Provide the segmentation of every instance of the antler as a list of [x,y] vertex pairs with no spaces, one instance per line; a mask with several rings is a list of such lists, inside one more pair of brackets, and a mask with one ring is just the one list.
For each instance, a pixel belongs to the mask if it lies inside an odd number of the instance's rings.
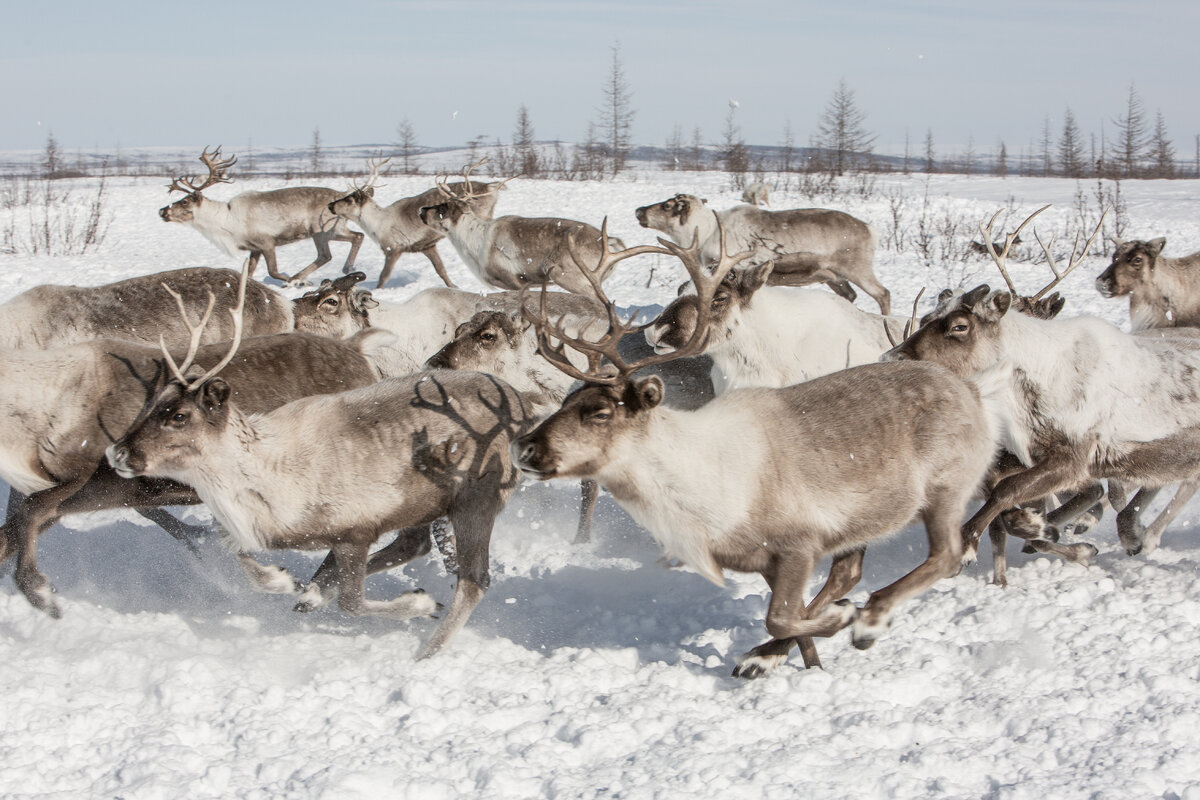
[[[546,289],[544,284],[537,316],[531,312],[524,299],[528,287],[522,290],[521,310],[524,317],[536,326],[538,338],[538,352],[557,368],[574,378],[595,384],[614,385],[630,374],[643,368],[700,352],[706,343],[711,317],[711,304],[717,290],[732,268],[752,254],[750,250],[734,255],[727,254],[724,228],[718,223],[721,258],[711,273],[703,266],[698,229],[689,248],[684,248],[666,239],[658,238],[659,245],[642,245],[615,252],[608,251],[607,217],[601,227],[602,254],[595,270],[580,266],[596,297],[606,308],[609,327],[597,342],[567,335],[560,320],[555,324],[549,320],[546,305]],[[620,339],[634,327],[637,310],[624,322],[602,287],[599,276],[606,274],[617,262],[633,256],[648,253],[674,255],[682,262],[696,288],[698,315],[696,326],[689,341],[673,352],[652,355],[634,362],[626,362],[617,351]],[[586,371],[575,367],[566,356],[567,345],[586,355],[590,364]],[[616,374],[600,372],[601,358],[605,358],[616,368]],[[579,259],[569,238],[568,245],[577,264]],[[552,344],[551,339],[558,339],[559,345]]]
[[367,166],[369,173],[367,180],[360,186],[356,181],[353,185],[356,191],[364,191],[377,185],[380,169],[386,166],[391,161],[391,157],[381,159],[377,157],[373,156],[367,158]]
[[1048,208],[1050,203],[1030,214],[1012,234],[1005,234],[1005,241],[1004,246],[1000,253],[996,253],[994,241],[993,225],[1003,210],[998,210],[987,223],[986,227],[980,222],[979,229],[984,238],[984,246],[1003,277],[1010,291],[1015,295],[1019,294],[1006,269],[1006,260],[1012,245],[1019,237],[1020,232],[1037,216]]
[[[911,318],[907,321],[903,330],[902,340],[907,340],[914,330],[918,328],[917,313],[917,309],[919,302],[927,287],[922,287],[913,302]],[[887,318],[884,318],[883,323],[886,336],[893,347],[897,347],[900,344],[895,340],[887,323]]]
[[1034,303],[1039,300],[1059,283],[1076,267],[1083,261],[1101,230],[1105,218],[1111,206],[1103,209],[1099,222],[1077,255],[1077,252],[1081,231],[1077,231],[1074,238],[1070,257],[1066,268],[1061,271],[1057,268],[1055,259],[1052,252],[1055,237],[1051,237],[1049,245],[1042,242],[1035,229],[1034,234],[1046,257],[1048,265],[1055,276],[1053,280],[1036,293],[1031,299]]
[[249,272],[249,259],[244,262],[239,282],[237,304],[229,310],[233,317],[234,333],[229,350],[222,360],[197,380],[189,381],[185,375],[186,370],[191,367],[199,348],[201,337],[213,310],[215,299],[213,292],[209,290],[207,307],[198,325],[194,326],[189,322],[181,295],[170,288],[166,283],[161,284],[175,300],[184,323],[190,333],[189,348],[182,365],[177,365],[167,349],[164,338],[160,335],[160,346],[170,369],[178,380],[189,390],[209,380],[231,362],[240,344],[243,327],[243,313],[247,279]]
[[187,193],[198,193],[216,183],[228,183],[233,181],[225,173],[237,160],[236,155],[222,161],[220,145],[210,153],[206,145],[199,159],[209,170],[209,175],[199,187],[195,186],[194,181],[197,179],[193,176],[180,176],[173,179],[172,183],[168,186],[169,192],[179,191]]
[[489,157],[485,156],[473,164],[465,166],[461,172],[465,184],[461,195],[449,190],[447,175],[440,175],[435,177],[435,187],[446,197],[451,200],[466,201],[495,193],[509,181],[511,177],[491,186],[487,186],[482,193],[473,192],[470,174],[473,170],[488,161]]

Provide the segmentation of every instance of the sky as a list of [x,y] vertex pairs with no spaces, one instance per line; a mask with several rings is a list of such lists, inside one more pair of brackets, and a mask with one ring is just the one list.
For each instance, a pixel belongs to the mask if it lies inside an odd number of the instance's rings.
[[204,3],[80,2],[31,3],[2,0],[7,34],[0,55],[0,150],[41,149],[51,131],[64,149],[224,144],[228,152],[247,147],[306,145],[317,130],[325,146],[395,142],[398,123],[407,119],[422,146],[456,146],[478,137],[510,141],[519,106],[526,106],[538,140],[582,141],[600,106],[616,49],[632,99],[634,143],[662,145],[678,124],[686,141],[699,126],[703,142],[719,142],[734,100],[734,121],[749,144],[781,144],[788,126],[797,145],[807,144],[839,80],[846,80],[881,152],[921,152],[928,132],[941,156],[967,147],[986,153],[1003,141],[1013,154],[1039,139],[1047,118],[1056,137],[1069,106],[1085,136],[1111,135],[1133,85],[1151,122],[1161,110],[1180,159],[1193,159],[1200,127],[1200,52],[1190,43],[1200,25],[1200,5],[1191,0],[1163,0],[1154,3],[1012,0],[1004,3],[930,2],[662,1],[347,0],[336,4],[291,0]]

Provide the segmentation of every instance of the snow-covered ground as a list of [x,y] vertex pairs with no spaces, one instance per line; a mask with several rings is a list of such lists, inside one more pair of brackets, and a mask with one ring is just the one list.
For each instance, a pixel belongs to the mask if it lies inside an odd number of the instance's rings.
[[[0,591],[0,673],[6,690],[0,726],[0,797],[496,798],[653,797],[798,798],[1200,798],[1200,551],[1197,506],[1187,510],[1152,556],[1129,558],[1118,545],[1111,517],[1088,536],[1101,550],[1090,569],[1011,550],[1008,589],[987,584],[989,556],[902,609],[890,633],[868,652],[855,651],[844,634],[818,643],[826,669],[805,671],[796,663],[753,683],[728,676],[736,656],[765,639],[766,588],[757,576],[731,575],[721,589],[691,571],[663,569],[654,543],[607,496],[600,500],[594,544],[572,547],[579,486],[565,482],[523,485],[496,525],[491,590],[446,652],[418,664],[413,655],[436,622],[406,624],[346,617],[335,610],[294,615],[288,597],[254,595],[214,540],[199,560],[137,516],[119,512],[76,516],[43,536],[39,562],[59,591],[65,617],[55,622],[32,609],[6,578]],[[181,266],[236,266],[193,230],[160,222],[155,211],[168,200],[159,179],[110,179],[106,204],[113,222],[103,246],[83,256],[0,255],[0,300],[43,282],[94,284]],[[1010,204],[1016,219],[1049,202],[1040,231],[1063,230],[1075,219],[1075,181],[898,176],[878,179],[872,197],[829,201],[887,231],[898,203],[911,240],[925,195],[931,221],[956,218],[971,224]],[[653,240],[633,219],[633,209],[683,190],[703,195],[718,209],[736,201],[725,176],[645,173],[608,183],[511,182],[496,212],[610,221],[610,232],[631,244]],[[1124,182],[1130,237],[1167,236],[1169,255],[1200,250],[1200,183]],[[987,262],[924,264],[912,243],[900,252],[880,247],[877,270],[902,314],[920,288],[999,280]],[[635,260],[621,264],[607,288],[622,305],[660,305],[672,296],[681,271],[667,261]],[[923,531],[913,526],[869,551],[856,603],[924,558]],[[368,592],[382,599],[419,585],[446,602],[453,585],[433,558],[369,580]],[[1095,256],[1064,282],[1069,314],[1091,313],[1126,325],[1125,303],[1101,299],[1090,285],[1106,261]],[[404,256],[382,298],[402,299],[439,282],[423,256]],[[428,178],[391,178],[377,196],[388,200],[427,188]],[[271,557],[302,575],[316,568],[318,554],[280,553]],[[282,268],[293,272],[312,258],[310,243],[281,249]],[[1045,267],[1016,264],[1013,278],[1026,290],[1045,283]],[[445,242],[441,253],[458,284],[480,288]],[[358,262],[373,282],[383,258],[368,240]],[[797,194],[775,190],[773,208],[811,204]],[[334,245],[335,262],[314,277],[337,276],[346,245]],[[182,512],[192,522],[210,519],[198,508]],[[267,186],[250,182],[213,195]]]

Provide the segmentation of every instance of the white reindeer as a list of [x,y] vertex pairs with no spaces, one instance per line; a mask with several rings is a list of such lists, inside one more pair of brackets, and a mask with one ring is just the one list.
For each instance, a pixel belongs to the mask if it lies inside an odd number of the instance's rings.
[[[288,285],[302,285],[310,274],[331,260],[330,241],[346,241],[352,244],[345,265],[345,269],[352,268],[364,235],[348,228],[345,221],[329,212],[328,205],[343,194],[337,190],[317,187],[294,187],[264,192],[252,191],[244,192],[227,201],[216,201],[205,197],[201,192],[214,184],[232,182],[225,173],[236,161],[236,157],[222,160],[219,146],[215,151],[204,150],[200,158],[210,173],[198,187],[194,182],[198,178],[176,177],[168,190],[184,192],[185,197],[159,210],[160,217],[166,222],[177,222],[191,225],[216,246],[231,256],[236,256],[239,251],[250,251],[250,270],[252,275],[260,257],[264,259],[270,276]],[[290,278],[278,270],[275,247],[308,238],[312,239],[317,249],[317,259]]]

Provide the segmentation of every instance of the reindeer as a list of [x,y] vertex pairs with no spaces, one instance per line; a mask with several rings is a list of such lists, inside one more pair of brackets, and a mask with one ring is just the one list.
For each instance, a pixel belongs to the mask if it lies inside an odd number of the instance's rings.
[[996,484],[982,508],[962,527],[966,557],[973,558],[980,534],[1003,510],[1056,492],[1108,478],[1152,487],[1200,478],[1200,459],[1191,455],[1200,437],[1200,388],[1193,377],[1200,366],[1200,336],[1131,336],[1094,317],[1043,320],[1011,312],[1012,294],[981,285],[967,293],[943,291],[936,309],[922,319],[919,329],[884,357],[890,360],[930,360],[981,386],[986,406],[1000,428],[1004,447],[1018,458],[1021,466]]
[[745,203],[756,206],[764,206],[768,205],[769,186],[765,182],[757,181],[746,184],[741,200]]
[[[437,183],[445,202],[420,208],[420,221],[446,236],[472,273],[484,283],[503,289],[518,290],[527,285],[556,284],[569,292],[586,293],[589,285],[583,274],[588,269],[571,255],[575,252],[591,264],[607,249],[625,247],[616,237],[603,238],[598,230],[586,223],[560,218],[532,218],[510,215],[492,219],[485,218],[476,211],[478,194],[459,195],[449,189],[445,180],[440,178]],[[463,170],[464,183],[470,185],[469,172],[479,163]]]
[[1161,255],[1167,239],[1161,237],[1150,240],[1116,241],[1112,262],[1095,280],[1098,293],[1107,298],[1128,296],[1131,328],[1134,332],[1153,328],[1200,327],[1200,252],[1181,257],[1173,258]]
[[[787,386],[852,366],[876,361],[889,347],[887,330],[898,334],[904,321],[862,311],[845,299],[821,290],[769,285],[773,264],[769,263],[728,272],[715,294],[709,316],[711,323],[704,351],[713,361],[711,377],[716,394],[742,388]],[[645,329],[645,339],[657,353],[669,353],[692,337],[698,316],[695,294],[683,294],[670,303]]]
[[[0,387],[0,477],[25,496],[10,498],[9,513],[0,542],[0,563],[16,555],[16,584],[31,604],[57,618],[61,613],[48,580],[37,567],[36,538],[65,514],[118,507],[150,508],[199,502],[191,490],[165,481],[119,481],[103,463],[105,447],[129,427],[156,392],[166,371],[160,347],[116,340],[96,340],[48,350],[0,349],[0,368],[8,379]],[[378,378],[366,356],[378,334],[346,342],[298,333],[248,338],[229,367],[230,377],[238,382],[238,401],[249,411],[264,412],[299,397],[368,385]],[[200,346],[204,328],[187,322],[182,295],[175,297],[189,332],[188,348],[198,364],[213,364],[229,349],[227,344]],[[261,591],[292,591],[295,583],[276,570],[261,568],[246,557],[240,563]],[[164,513],[145,514],[177,538],[186,541],[195,531]],[[210,318],[213,299],[203,317]]]
[[[662,407],[663,384],[656,376],[635,379],[632,374],[648,365],[699,352],[709,330],[711,304],[727,272],[751,253],[726,256],[723,235],[715,272],[707,276],[700,246],[684,249],[662,238],[658,244],[681,260],[696,285],[699,319],[689,341],[673,352],[625,362],[614,345],[632,324],[621,321],[596,279],[592,290],[609,308],[610,330],[596,342],[572,337],[540,313],[536,316],[542,353],[558,367],[587,383],[567,397],[561,409],[513,444],[513,460],[530,478],[589,477],[598,481],[667,551],[719,585],[723,568],[760,573],[772,591],[766,624],[772,639],[743,655],[733,674],[750,678],[782,665],[792,647],[799,643],[806,667],[820,664],[810,636],[828,636],[851,624],[854,645],[866,649],[885,631],[897,606],[956,570],[962,544],[957,531],[966,503],[986,471],[995,448],[989,422],[975,390],[940,367],[914,364],[868,364],[789,387],[730,391],[694,412]],[[901,527],[918,515],[924,520],[930,544],[930,556],[907,576],[873,593],[862,609],[840,600],[858,581],[865,545]],[[817,559],[834,555],[828,583],[806,607],[803,593]],[[589,369],[580,371],[565,355],[567,345],[589,355]],[[601,355],[609,360],[616,373],[598,366]],[[861,402],[864,397],[887,398],[888,402]]]
[[[239,287],[239,273],[230,269],[188,268],[151,274],[93,287],[38,285],[0,305],[0,348],[50,348],[93,339],[108,338],[155,343],[163,336],[171,347],[187,341],[188,335],[162,285],[171,285],[191,311],[198,312],[211,294],[221,304],[232,305]],[[257,336],[290,331],[294,325],[292,302],[265,285],[255,284],[247,289],[245,309],[247,335]],[[222,319],[205,332],[203,343],[228,340],[233,332],[230,324]]]
[[[222,159],[219,147],[210,153],[207,147],[199,157],[210,173],[198,187],[195,183],[197,177],[178,176],[168,187],[169,192],[184,192],[183,198],[159,210],[160,217],[166,222],[177,222],[191,225],[216,246],[233,257],[240,251],[249,251],[250,269],[252,275],[260,257],[264,258],[270,276],[288,285],[302,285],[309,275],[331,260],[330,241],[344,241],[352,243],[343,271],[353,266],[364,235],[349,229],[344,220],[329,213],[328,205],[342,196],[338,190],[315,187],[294,187],[264,192],[246,191],[225,202],[212,200],[203,196],[202,191],[215,184],[233,182],[226,174],[237,158]],[[308,238],[312,239],[317,249],[317,259],[290,278],[278,270],[275,247]]]
[[693,195],[678,194],[662,202],[636,209],[636,217],[642,226],[663,232],[677,243],[688,241],[695,229],[699,228],[704,258],[713,263],[719,258],[717,230],[724,230],[733,247],[754,251],[748,266],[772,261],[771,282],[776,285],[800,286],[823,282],[851,302],[857,296],[848,281],[858,285],[876,301],[884,315],[890,314],[890,293],[876,278],[873,268],[876,234],[869,225],[843,212],[823,209],[802,209],[767,211],[746,204],[718,212],[708,208],[705,201]]
[[[514,387],[528,403],[535,417],[547,417],[559,408],[575,381],[574,377],[552,366],[538,354],[538,340],[532,324],[526,316],[527,309],[502,307],[507,303],[491,302],[492,307],[481,310],[456,330],[454,338],[425,363],[428,368],[475,370],[495,375]],[[697,367],[697,359],[677,359],[652,368],[664,381],[666,403],[681,408],[697,408],[713,396],[712,386],[704,377],[705,358]],[[574,336],[596,333],[608,319],[603,307],[588,297],[547,291],[542,298],[543,306],[559,325]],[[584,479],[581,483],[581,510],[574,544],[590,542],[598,486],[594,481]],[[598,271],[605,274],[619,261],[637,254],[661,252],[658,248],[643,249],[634,248],[617,253],[602,254]],[[618,343],[624,358],[643,356],[639,351],[638,336],[631,334]],[[517,293],[497,293],[488,299]],[[606,236],[607,218],[600,227]]]
[[[105,454],[119,476],[168,478],[193,486],[239,550],[286,549],[330,549],[301,608],[316,606],[326,588],[336,587],[342,611],[404,619],[432,614],[437,606],[423,591],[411,592],[389,601],[366,600],[363,586],[366,575],[429,550],[429,524],[446,515],[455,529],[459,580],[449,612],[421,653],[422,659],[437,652],[466,621],[488,587],[488,546],[494,521],[520,478],[507,456],[511,439],[528,428],[529,416],[517,392],[491,376],[461,372],[426,372],[322,397],[301,398],[264,414],[247,415],[232,398],[234,387],[218,376],[239,348],[236,336],[225,358],[198,378],[187,376],[193,350],[179,366],[163,351],[174,378],[154,399],[147,410]],[[384,532],[401,528],[400,537],[378,558],[368,558],[368,549]]]
[[[351,193],[328,204],[329,212],[355,223],[383,250],[385,260],[376,288],[384,288],[396,263],[403,253],[420,253],[426,256],[447,287],[455,287],[448,274],[435,246],[444,234],[425,224],[418,215],[423,207],[439,204],[444,189],[459,197],[471,197],[475,213],[482,219],[492,219],[500,184],[456,183],[430,189],[416,196],[403,198],[382,209],[374,200],[374,193],[380,170],[390,159],[381,161],[369,160],[370,175],[362,186],[356,185]],[[481,192],[476,192],[476,186],[483,187]]]

